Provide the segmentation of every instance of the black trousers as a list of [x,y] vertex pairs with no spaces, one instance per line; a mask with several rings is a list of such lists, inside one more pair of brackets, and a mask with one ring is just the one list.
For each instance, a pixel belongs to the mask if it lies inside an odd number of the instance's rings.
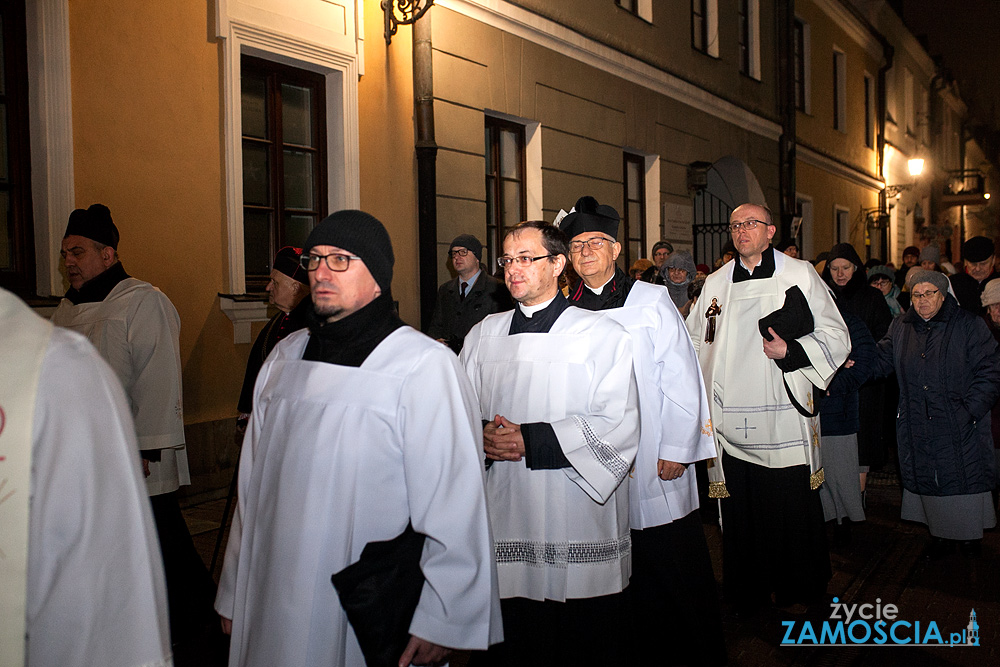
[[522,598],[501,599],[504,635],[504,642],[491,647],[488,652],[475,654],[469,665],[497,667],[545,667],[574,666],[613,667],[628,664],[627,602],[625,592],[601,597],[568,600],[564,602],[530,600]]
[[188,643],[200,640],[206,627],[218,626],[218,620],[213,608],[216,586],[204,563],[196,550],[179,506],[176,493],[168,493],[149,497],[151,504],[163,559],[169,609],[171,640],[173,644]]
[[743,461],[724,453],[723,461],[729,498],[722,499],[724,586],[726,600],[741,607],[753,607],[768,603],[772,592],[779,607],[795,603],[812,604],[821,600],[832,575],[821,502],[817,492],[809,488],[809,466],[802,465],[785,468],[769,468]]
[[632,574],[627,591],[631,609],[633,639],[630,644],[631,664],[643,665],[643,658],[656,654],[656,665],[726,665],[727,657],[716,582],[699,512],[695,510],[684,517],[667,524],[642,530],[632,530]]

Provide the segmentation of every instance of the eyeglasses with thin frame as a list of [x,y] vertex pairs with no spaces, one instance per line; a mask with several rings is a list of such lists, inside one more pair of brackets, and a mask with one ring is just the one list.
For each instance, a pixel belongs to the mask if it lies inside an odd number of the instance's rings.
[[889,277],[883,276],[879,276],[871,279],[870,284],[873,285],[877,285],[887,283],[892,283],[893,281]]
[[449,254],[452,258],[456,257],[465,257],[469,254],[470,250],[463,248],[455,250],[449,250]]
[[728,228],[731,233],[735,233],[745,228],[748,231],[755,229],[759,225],[765,225],[769,224],[764,221],[753,219],[749,219],[741,222],[731,223]]
[[936,289],[934,290],[929,290],[925,292],[919,293],[915,292],[911,294],[911,300],[917,300],[930,299],[934,295],[938,294],[941,290]]
[[585,244],[593,250],[600,250],[607,244],[613,244],[615,241],[602,237],[595,237],[585,240],[572,241],[569,243],[570,253],[581,253]]
[[549,254],[547,255],[532,257],[523,255],[514,257],[506,256],[499,257],[496,261],[501,268],[506,270],[511,267],[514,262],[523,267],[526,267],[539,260],[554,257],[554,254]]
[[325,261],[327,268],[334,272],[343,272],[348,270],[351,260],[362,260],[358,256],[336,253],[325,255],[310,254],[299,257],[299,264],[306,270],[311,272],[316,270],[319,266],[321,260]]

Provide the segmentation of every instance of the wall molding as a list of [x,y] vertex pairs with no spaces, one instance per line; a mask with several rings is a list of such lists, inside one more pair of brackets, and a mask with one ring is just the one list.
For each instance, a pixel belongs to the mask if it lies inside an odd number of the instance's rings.
[[691,107],[771,140],[777,140],[783,132],[780,124],[758,115],[684,80],[578,33],[554,21],[534,14],[503,0],[436,0],[436,5],[516,36],[685,104]]
[[884,189],[885,185],[881,180],[857,168],[834,159],[815,150],[799,142],[796,151],[798,160],[815,167],[869,189],[878,192]]

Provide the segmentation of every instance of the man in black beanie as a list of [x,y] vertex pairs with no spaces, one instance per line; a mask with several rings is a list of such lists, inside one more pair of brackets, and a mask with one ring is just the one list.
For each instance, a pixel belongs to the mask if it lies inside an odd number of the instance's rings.
[[[424,581],[417,600],[399,592],[392,604],[417,606],[398,631],[379,633],[375,642],[401,664],[441,664],[452,648],[483,649],[498,639],[499,615],[484,489],[480,422],[469,381],[452,352],[398,320],[390,292],[394,259],[389,236],[382,224],[366,212],[347,210],[328,216],[312,231],[304,246],[301,265],[308,273],[313,304],[308,329],[295,332],[277,344],[258,375],[240,468],[238,502],[215,606],[230,634],[233,659],[245,667],[300,664],[357,665],[367,661],[367,635],[343,611],[349,604],[330,583],[330,576],[369,558],[366,544],[401,538],[414,531],[424,540],[418,563]],[[395,618],[396,609],[368,609],[374,616]]]
[[468,234],[461,234],[452,241],[449,252],[450,258],[458,278],[449,280],[440,286],[434,312],[426,331],[428,335],[449,346],[456,354],[460,352],[466,335],[474,325],[490,314],[511,309],[512,303],[506,288],[499,280],[482,271],[481,262],[483,246],[475,236]]
[[994,268],[995,258],[994,241],[986,236],[975,236],[965,241],[962,245],[962,259],[964,263],[965,272],[951,276],[951,284],[960,306],[964,309],[975,314],[986,317],[986,312],[981,302],[981,295],[989,281],[1000,277],[1000,273],[996,272]]
[[70,214],[61,252],[70,287],[52,317],[53,324],[77,331],[90,340],[117,375],[129,399],[149,495],[163,557],[169,604],[172,641],[179,656],[195,645],[202,646],[206,631],[216,630],[211,605],[214,584],[192,542],[178,505],[177,489],[191,483],[187,459],[182,408],[179,315],[167,296],[149,283],[133,278],[125,271],[117,253],[120,235],[107,206],[95,204],[86,209],[76,209]]

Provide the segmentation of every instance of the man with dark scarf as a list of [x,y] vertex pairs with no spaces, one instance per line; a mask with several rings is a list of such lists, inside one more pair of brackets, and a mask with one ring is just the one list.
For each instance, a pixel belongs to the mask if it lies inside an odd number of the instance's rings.
[[[364,560],[370,543],[385,542],[412,531],[425,536],[418,564],[424,580],[398,654],[391,657],[394,664],[441,664],[452,649],[485,649],[499,628],[499,610],[491,580],[494,574],[483,484],[481,427],[468,379],[451,350],[404,324],[396,314],[390,290],[394,258],[388,233],[380,221],[363,211],[345,210],[330,215],[312,230],[303,248],[301,264],[309,276],[313,306],[307,317],[308,329],[297,331],[278,343],[258,375],[240,468],[238,502],[215,606],[231,636],[231,660],[245,666],[364,665],[358,638],[365,635],[350,623],[330,577]],[[405,613],[392,608],[385,616]]]
[[500,261],[508,290],[517,304],[514,310],[488,316],[469,331],[460,357],[475,389],[484,426],[484,450],[491,463],[486,478],[506,641],[490,650],[496,664],[618,664],[628,644],[624,589],[630,572],[629,485],[625,481],[638,448],[639,428],[636,381],[632,369],[632,343],[624,327],[610,319],[569,305],[559,289],[559,277],[566,265],[568,251],[564,234],[553,225],[539,221],[522,222],[505,235]]
[[164,564],[169,604],[172,641],[179,655],[202,643],[202,633],[216,631],[211,606],[214,584],[192,541],[180,511],[176,493],[180,485],[190,484],[182,412],[178,313],[166,295],[148,283],[129,276],[118,257],[120,234],[106,205],[95,204],[86,209],[75,209],[70,216],[60,251],[71,287],[52,316],[52,322],[85,335],[116,373],[129,399]]
[[[687,329],[666,288],[630,280],[615,262],[622,248],[616,239],[620,220],[617,211],[587,196],[576,203],[575,210],[561,221],[560,227],[570,240],[570,259],[581,281],[571,292],[570,303],[591,310],[600,310],[627,328],[633,340],[633,364],[639,391],[641,434],[635,465],[629,477],[630,513],[633,566],[629,589],[633,635],[631,646],[637,657],[654,654],[655,644],[672,646],[669,664],[725,665],[727,658],[715,580],[699,514],[698,488],[692,463],[715,456],[708,403],[699,365]],[[682,251],[667,258],[665,266],[682,253],[694,267],[689,253]]]

